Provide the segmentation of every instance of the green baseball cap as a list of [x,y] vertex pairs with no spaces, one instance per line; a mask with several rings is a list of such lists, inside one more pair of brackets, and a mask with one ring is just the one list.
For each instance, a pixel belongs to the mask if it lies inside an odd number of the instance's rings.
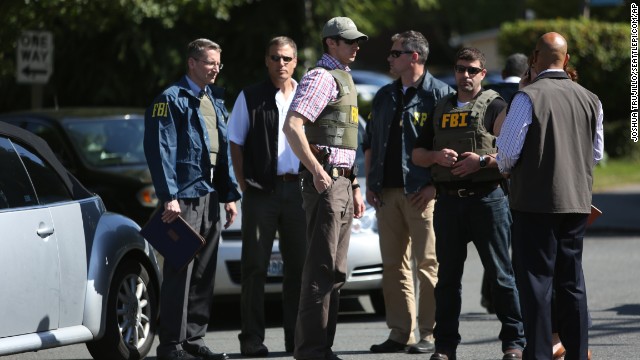
[[346,17],[334,17],[326,22],[323,28],[322,33],[322,38],[332,37],[339,36],[345,39],[350,40],[364,38],[364,40],[368,40],[368,36],[358,31],[356,25],[350,18]]

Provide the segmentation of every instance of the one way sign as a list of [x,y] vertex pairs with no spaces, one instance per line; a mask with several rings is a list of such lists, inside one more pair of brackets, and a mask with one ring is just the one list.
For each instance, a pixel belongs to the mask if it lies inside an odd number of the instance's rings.
[[53,71],[53,51],[54,49],[52,32],[46,31],[23,31],[18,41],[17,54],[17,82],[29,84],[46,84],[48,81]]

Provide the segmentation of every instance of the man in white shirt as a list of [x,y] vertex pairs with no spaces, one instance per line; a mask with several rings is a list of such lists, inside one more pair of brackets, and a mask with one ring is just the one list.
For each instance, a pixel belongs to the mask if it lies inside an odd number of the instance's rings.
[[[300,291],[301,276],[306,252],[306,225],[298,179],[299,160],[292,151],[282,131],[284,121],[298,83],[292,78],[297,62],[297,50],[295,41],[283,36],[272,39],[267,45],[265,57],[269,78],[245,88],[239,95],[234,106],[229,123],[229,135],[233,168],[243,194],[242,205],[242,251],[241,260],[242,280],[241,313],[242,325],[239,337],[242,356],[268,356],[268,348],[263,344],[265,335],[264,296],[264,287],[268,277],[283,277],[283,323],[285,334],[285,352],[292,352],[294,348],[294,336]],[[275,267],[270,266],[272,245],[277,232],[279,236],[279,245],[283,262],[276,258]]]

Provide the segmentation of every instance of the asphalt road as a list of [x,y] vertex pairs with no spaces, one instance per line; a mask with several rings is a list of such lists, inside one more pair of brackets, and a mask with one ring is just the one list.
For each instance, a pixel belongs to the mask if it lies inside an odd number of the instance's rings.
[[[593,324],[590,334],[590,346],[596,359],[640,359],[640,268],[640,235],[616,236],[589,235],[585,241],[584,264],[589,303]],[[499,323],[495,316],[487,314],[479,304],[479,296],[482,273],[481,265],[475,249],[470,249],[463,281],[463,298],[461,322],[462,343],[458,349],[458,359],[482,360],[498,359],[502,356],[498,339]],[[385,340],[388,333],[383,317],[375,315],[367,298],[362,297],[343,301],[334,350],[342,359],[428,359],[428,355],[390,354],[371,354],[368,350],[371,345]],[[226,352],[234,359],[240,358],[237,336],[239,332],[239,311],[237,306],[226,304],[216,307],[215,316],[205,341],[213,349]],[[1,360],[57,359],[76,360],[90,360],[90,356],[83,344],[5,357]],[[269,359],[290,359],[293,357],[284,353],[283,332],[278,326],[278,309],[271,308],[265,343],[271,351]],[[155,347],[147,359],[155,360]]]

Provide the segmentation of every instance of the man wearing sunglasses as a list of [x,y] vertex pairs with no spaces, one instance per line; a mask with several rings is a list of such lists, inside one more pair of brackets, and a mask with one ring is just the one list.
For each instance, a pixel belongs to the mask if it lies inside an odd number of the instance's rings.
[[421,134],[413,151],[412,160],[418,165],[431,167],[432,177],[436,185],[438,196],[434,212],[434,226],[437,239],[436,252],[439,265],[435,294],[436,302],[435,351],[430,360],[450,360],[456,358],[456,349],[461,339],[459,332],[459,319],[461,304],[461,283],[468,242],[473,242],[492,285],[496,314],[502,324],[500,335],[504,360],[521,358],[525,342],[521,312],[509,253],[511,217],[506,196],[500,185],[502,178],[497,167],[495,137],[492,132],[496,117],[507,105],[494,90],[483,91],[481,83],[486,74],[484,54],[475,48],[464,48],[457,52],[454,69],[458,92],[442,99],[436,107],[433,124]]
[[[282,36],[271,39],[266,48],[265,62],[268,72],[268,78],[244,89],[238,96],[229,121],[229,132],[231,156],[236,177],[243,193],[242,207],[241,300],[241,321],[240,348],[242,356],[261,357],[268,356],[270,350],[264,345],[265,329],[264,288],[268,276],[282,276],[283,322],[285,337],[285,352],[292,352],[294,348],[294,333],[299,301],[301,277],[306,249],[305,236],[306,232],[305,215],[301,210],[302,199],[298,183],[298,171],[300,163],[288,143],[282,130],[287,112],[298,83],[292,78],[297,62],[297,47],[292,39]],[[268,270],[276,231],[279,236],[279,245],[282,257],[283,273],[270,274]]]
[[358,31],[353,21],[345,16],[329,19],[322,31],[324,53],[316,68],[310,70],[301,80],[289,110],[284,128],[285,134],[293,150],[304,166],[300,182],[306,219],[308,250],[302,275],[300,302],[296,328],[294,358],[299,359],[339,359],[332,350],[336,327],[339,302],[339,291],[346,280],[347,270],[347,255],[353,217],[360,218],[364,212],[364,204],[353,169],[358,131],[357,93],[347,65],[354,61],[361,40],[367,40],[368,36]]
[[[453,91],[448,85],[434,78],[424,67],[429,54],[428,40],[420,33],[412,30],[392,36],[392,47],[387,59],[392,75],[399,76],[397,80],[380,89],[374,98],[363,144],[367,181],[366,200],[376,208],[383,266],[383,288],[387,324],[391,331],[387,340],[380,344],[373,345],[370,350],[375,353],[387,353],[407,351],[411,353],[426,353],[434,350],[433,331],[435,319],[434,288],[436,284],[438,265],[435,252],[435,236],[433,226],[433,213],[435,192],[429,169],[414,165],[411,159],[411,152],[418,136],[424,128],[430,126],[436,102]],[[419,279],[418,302],[416,307],[412,267]],[[414,334],[416,328],[416,313],[419,338],[417,342]],[[414,260],[416,267],[410,266]]]

